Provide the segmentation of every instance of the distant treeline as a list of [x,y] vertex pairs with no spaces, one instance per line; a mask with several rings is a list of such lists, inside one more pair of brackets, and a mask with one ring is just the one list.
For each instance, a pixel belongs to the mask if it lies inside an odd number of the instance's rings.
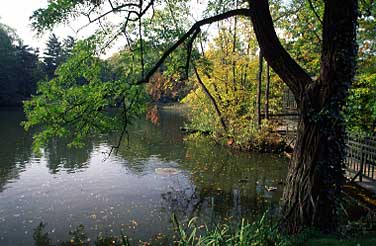
[[29,98],[36,92],[37,82],[45,78],[50,79],[54,76],[55,71],[59,64],[63,63],[69,56],[74,45],[74,39],[69,36],[61,42],[54,34],[51,34],[46,44],[46,51],[42,54],[37,50],[23,43],[22,39],[19,38],[14,30],[5,24],[0,23],[0,107],[18,106],[22,106],[22,101]]

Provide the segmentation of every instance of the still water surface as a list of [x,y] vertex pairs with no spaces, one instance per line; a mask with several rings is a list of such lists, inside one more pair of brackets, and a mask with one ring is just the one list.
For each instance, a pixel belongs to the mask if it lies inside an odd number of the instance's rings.
[[[67,149],[63,143],[55,141],[42,151],[42,156],[38,157],[31,152],[32,138],[19,125],[24,118],[21,111],[0,111],[0,245],[33,245],[32,233],[40,222],[47,223],[46,230],[54,241],[70,239],[68,232],[82,223],[90,239],[101,233],[120,235],[120,231],[136,240],[154,241],[158,234],[169,235],[172,229],[171,216],[174,212],[182,222],[195,216],[199,217],[198,223],[214,224],[224,222],[238,221],[240,217],[250,217],[279,202],[282,188],[278,183],[285,177],[287,161],[277,156],[266,154],[242,153],[219,146],[207,140],[186,141],[178,128],[183,125],[184,119],[180,112],[172,108],[166,108],[161,111],[160,125],[154,125],[150,122],[142,120],[136,122],[131,126],[129,142],[124,141],[118,153],[106,159],[106,154],[116,142],[116,136],[111,137],[101,136],[90,139],[84,149],[77,150]],[[161,172],[162,168],[176,168],[178,173],[168,174]],[[278,187],[277,191],[269,192],[264,189],[265,185]]]

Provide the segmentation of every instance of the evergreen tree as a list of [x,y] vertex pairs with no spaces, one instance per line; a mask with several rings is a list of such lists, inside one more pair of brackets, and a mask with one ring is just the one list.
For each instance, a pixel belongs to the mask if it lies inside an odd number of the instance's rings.
[[38,56],[39,51],[34,49],[28,45],[24,45],[21,39],[16,47],[16,51],[17,65],[13,68],[18,71],[24,71],[17,75],[18,85],[18,93],[24,98],[30,97],[31,94],[35,93],[36,87],[36,82],[43,77],[43,72],[41,68],[41,65],[39,61]]
[[16,106],[21,105],[22,101],[30,97],[30,95],[34,93],[36,89],[36,82],[42,78],[43,76],[39,60],[38,59],[38,52],[27,45],[22,44],[24,43],[19,39],[14,31],[9,27],[0,23],[0,106]]
[[54,76],[55,71],[60,64],[62,63],[63,53],[62,45],[60,41],[58,39],[55,34],[51,34],[46,44],[47,48],[45,53],[43,54],[45,55],[44,59],[45,67],[45,71],[49,79],[53,78]]
[[72,54],[73,48],[75,44],[75,39],[71,36],[66,36],[68,37],[63,40],[62,51],[62,61],[65,62],[70,56]]

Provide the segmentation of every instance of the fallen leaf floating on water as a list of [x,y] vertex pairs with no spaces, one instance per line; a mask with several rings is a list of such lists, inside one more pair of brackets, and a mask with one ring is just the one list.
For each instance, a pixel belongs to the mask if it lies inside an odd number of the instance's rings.
[[174,175],[180,173],[180,171],[178,169],[174,168],[156,168],[155,171],[156,174],[165,175]]
[[265,184],[265,189],[269,192],[276,191],[277,189],[277,187],[270,186],[266,186]]
[[247,176],[246,178],[242,179],[241,179],[237,182],[241,183],[245,183],[249,182],[249,180]]
[[138,222],[135,220],[131,220],[130,223],[135,226],[138,226]]

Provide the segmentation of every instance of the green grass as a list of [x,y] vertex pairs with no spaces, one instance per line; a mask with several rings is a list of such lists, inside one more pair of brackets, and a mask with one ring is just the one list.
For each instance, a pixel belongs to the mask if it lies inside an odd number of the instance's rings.
[[[224,224],[215,226],[210,229],[207,225],[202,231],[202,226],[196,224],[197,218],[192,218],[186,226],[182,226],[175,215],[172,216],[175,232],[175,238],[166,238],[168,245],[189,246],[292,246],[371,246],[376,245],[376,233],[370,234],[370,232],[359,230],[359,225],[356,226],[356,230],[352,232],[340,233],[337,236],[322,234],[314,230],[307,230],[298,235],[290,236],[282,234],[278,229],[277,222],[268,213],[264,213],[260,218],[252,222],[248,222],[243,218],[238,226],[231,226]],[[125,235],[118,236],[106,235],[97,237],[95,241],[88,241],[84,227],[80,226],[69,233],[71,239],[65,242],[61,242],[57,244],[52,242],[48,234],[44,232],[45,224],[41,223],[34,231],[33,237],[35,242],[35,246],[88,246],[92,245],[109,246],[118,246],[122,245],[126,246],[135,245],[154,245],[152,244],[139,244],[133,241]],[[338,238],[340,234],[343,238]]]
[[178,245],[187,246],[191,246],[195,245],[202,246],[206,245],[215,246],[243,246],[247,245],[252,246],[336,246],[376,246],[376,233],[364,230],[361,230],[361,225],[343,233],[338,232],[337,235],[327,235],[311,229],[309,229],[297,235],[289,236],[281,233],[278,229],[277,223],[269,216],[265,213],[261,218],[251,223],[247,222],[243,219],[238,227],[232,228],[227,225],[217,226],[211,229],[206,228],[206,232],[201,235],[196,234],[197,230],[192,219],[186,228],[182,229],[175,217],[174,219],[179,236]]

